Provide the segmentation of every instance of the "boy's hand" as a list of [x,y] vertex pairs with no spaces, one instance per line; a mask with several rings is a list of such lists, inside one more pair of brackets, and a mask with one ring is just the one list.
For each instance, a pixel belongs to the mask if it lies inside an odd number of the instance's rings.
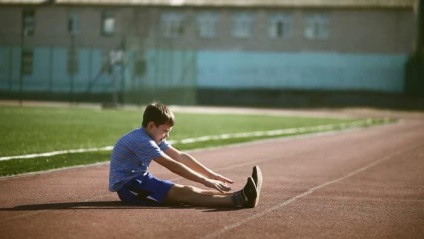
[[213,179],[215,179],[225,183],[228,183],[233,184],[234,182],[234,181],[219,174],[215,174]]
[[231,186],[230,188],[226,183],[219,180],[209,179],[207,179],[205,183],[205,186],[216,189],[222,193],[227,192],[231,190]]

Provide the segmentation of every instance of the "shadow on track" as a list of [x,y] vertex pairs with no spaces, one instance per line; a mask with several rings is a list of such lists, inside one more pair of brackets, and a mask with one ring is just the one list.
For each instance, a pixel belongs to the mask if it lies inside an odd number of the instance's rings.
[[[0,208],[0,211],[28,211],[51,210],[58,210],[79,209],[149,209],[154,208],[163,209],[167,207],[159,207],[145,206],[133,205],[125,204],[119,201],[96,201],[94,202],[78,202],[56,203],[36,204],[22,205],[11,208]],[[172,207],[175,208],[186,208],[185,207],[178,207]]]
[[155,206],[147,206],[133,205],[125,204],[119,201],[96,201],[94,202],[78,202],[56,203],[36,204],[22,205],[10,208],[0,208],[0,211],[31,211],[54,210],[72,210],[101,209],[196,209],[203,210],[203,212],[218,212],[227,211],[240,210],[235,208],[202,208],[184,205],[177,205]]

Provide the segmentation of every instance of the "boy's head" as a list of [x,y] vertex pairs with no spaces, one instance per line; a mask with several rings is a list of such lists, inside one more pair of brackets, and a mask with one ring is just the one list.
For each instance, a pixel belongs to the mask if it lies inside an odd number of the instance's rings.
[[151,121],[152,122],[154,123],[157,128],[161,125],[167,125],[172,127],[175,123],[175,117],[168,107],[158,102],[153,102],[147,106],[144,112],[142,125],[145,129]]

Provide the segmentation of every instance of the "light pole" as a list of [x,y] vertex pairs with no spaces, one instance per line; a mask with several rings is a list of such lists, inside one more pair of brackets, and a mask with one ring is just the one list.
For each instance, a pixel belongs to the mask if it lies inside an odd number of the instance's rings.
[[417,13],[417,39],[416,54],[417,54],[419,58],[423,59],[424,57],[424,11],[424,0],[418,0],[417,3],[416,9]]
[[406,64],[405,75],[405,84],[404,91],[407,95],[416,96],[424,96],[424,28],[424,0],[417,0],[415,8],[416,16],[416,44],[413,55],[411,55]]
[[[118,49],[114,50],[112,50],[109,54],[109,63],[111,68],[113,88],[113,103],[114,105],[118,105],[118,103],[123,104],[125,82],[125,73],[124,69],[125,61],[125,48],[124,43],[121,43],[121,45]],[[120,84],[118,87],[118,84],[115,70],[115,66],[120,66],[119,79],[120,77]],[[120,90],[117,89],[120,88]]]
[[70,97],[69,95],[70,104],[72,104],[74,100],[74,84],[75,66],[75,56],[76,58],[74,42],[75,40],[75,36],[72,30],[70,32],[71,43],[70,52],[68,52],[68,65],[70,76]]
[[24,26],[24,22],[22,25],[22,30],[20,36],[21,36],[20,43],[20,60],[19,79],[19,105],[22,106],[23,100],[23,80],[24,62],[24,45],[25,45],[24,41],[27,34],[27,30]]

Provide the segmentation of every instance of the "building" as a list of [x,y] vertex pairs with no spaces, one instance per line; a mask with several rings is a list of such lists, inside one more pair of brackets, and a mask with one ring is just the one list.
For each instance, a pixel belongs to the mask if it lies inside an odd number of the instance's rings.
[[406,61],[414,51],[416,24],[414,9],[416,0],[296,0],[251,0],[247,1],[231,0],[210,1],[196,0],[69,0],[40,1],[0,0],[0,91],[4,98],[23,98],[81,101],[110,101],[128,103],[145,103],[154,98],[167,102],[179,104],[223,104],[230,102],[243,101],[247,104],[261,101],[276,102],[283,100],[279,92],[292,91],[331,91],[339,92],[352,91],[400,94],[404,93],[404,74]]

